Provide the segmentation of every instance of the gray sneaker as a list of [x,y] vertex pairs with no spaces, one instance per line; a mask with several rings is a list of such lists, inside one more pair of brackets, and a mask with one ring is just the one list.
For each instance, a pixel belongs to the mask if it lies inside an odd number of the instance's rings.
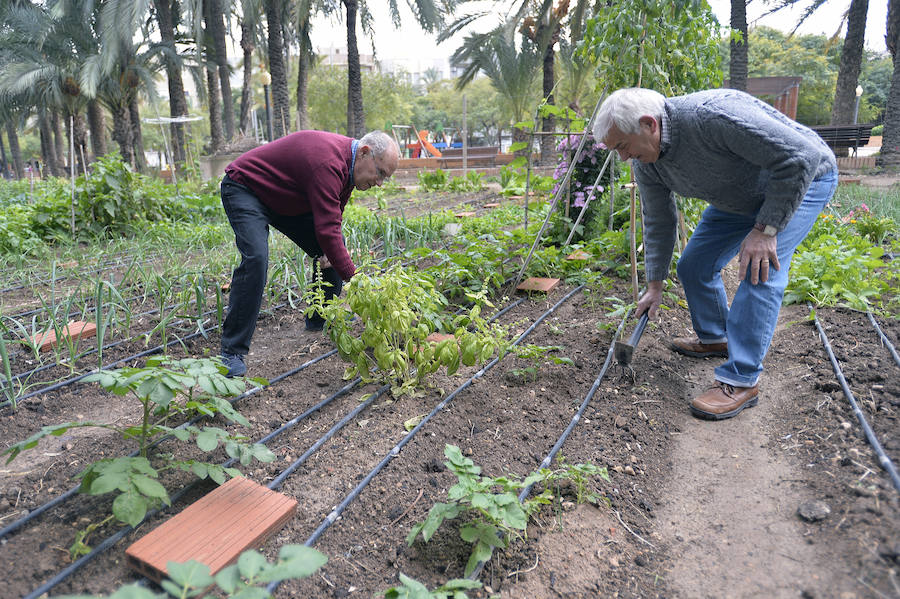
[[244,362],[244,356],[239,354],[231,354],[223,352],[220,357],[222,364],[228,368],[228,372],[225,377],[231,378],[238,376],[242,376],[247,373],[247,368]]

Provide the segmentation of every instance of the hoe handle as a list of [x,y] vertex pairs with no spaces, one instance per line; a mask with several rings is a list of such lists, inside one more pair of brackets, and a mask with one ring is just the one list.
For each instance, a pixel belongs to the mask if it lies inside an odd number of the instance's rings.
[[640,318],[637,325],[634,330],[629,340],[629,345],[636,347],[641,337],[648,322],[649,316],[649,310],[643,313]]

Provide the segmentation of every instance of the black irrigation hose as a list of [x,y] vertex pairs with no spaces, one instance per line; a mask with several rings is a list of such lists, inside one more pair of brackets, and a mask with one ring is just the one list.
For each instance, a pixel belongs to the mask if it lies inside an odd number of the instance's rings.
[[[132,526],[126,526],[103,541],[88,554],[80,558],[30,594],[24,599],[35,599],[50,590],[103,552],[114,545],[132,530]],[[386,391],[391,386],[385,385],[373,394],[368,399],[346,416],[270,484],[269,488],[278,488],[286,477],[290,474],[339,430]],[[351,390],[362,380],[358,378],[340,389],[330,397],[325,399],[258,441],[264,443],[288,430],[310,415]],[[323,359],[335,354],[338,350],[334,349],[272,379],[270,385],[288,377]],[[23,519],[12,524],[0,533],[0,537],[6,534],[8,529],[17,528],[38,514],[36,510]],[[196,480],[172,495],[170,499],[173,504],[196,484]],[[494,320],[525,300],[519,299],[494,314],[490,320]],[[231,400],[233,404],[242,398],[260,391],[262,387],[257,387]],[[145,517],[142,523],[160,511],[152,509]],[[224,463],[225,468],[235,463],[236,459],[232,458]],[[65,499],[64,495],[50,502],[56,505]],[[76,492],[78,487],[65,494],[69,497]],[[41,507],[41,513],[53,506]],[[156,441],[154,445],[167,438],[167,436]],[[188,426],[189,422],[180,426]]]
[[895,488],[900,492],[900,477],[893,463],[885,453],[875,434],[858,405],[852,392],[849,387],[823,328],[820,323],[811,305],[806,303],[813,318],[820,337],[841,387],[853,411],[861,425],[868,441],[873,448],[878,458],[879,463],[889,475]]
[[881,329],[871,312],[867,312],[868,319],[880,337],[882,343],[888,350],[897,365],[900,366],[900,356],[894,346]]
[[[105,539],[89,553],[83,556],[59,572],[51,579],[27,595],[23,599],[36,599],[49,591],[116,543],[137,527],[127,525],[118,531]],[[290,421],[277,430],[265,436],[258,442],[262,443],[271,439],[294,426],[304,418],[346,393],[358,384],[358,380],[347,384],[332,395],[309,409],[301,415]],[[170,498],[172,505],[176,502],[186,493],[196,485],[198,481],[194,481],[173,494]],[[299,367],[276,377],[273,381],[279,381],[303,369]],[[137,525],[139,526],[161,511],[161,507],[148,512],[143,520]],[[232,458],[223,463],[225,467],[232,465],[236,460]],[[254,388],[254,393],[262,388]],[[323,358],[321,356],[314,360],[318,361]],[[327,355],[331,355],[337,351],[334,350]]]
[[[0,529],[0,538],[7,536],[41,514],[65,501],[75,495],[81,485],[76,485],[67,491],[33,510],[21,518]],[[270,385],[280,381],[301,371],[316,363],[337,353],[337,349],[332,349],[280,375],[269,381]],[[263,387],[255,387],[242,394],[229,400],[232,405],[237,402],[261,391]],[[175,428],[182,429],[201,420],[202,416],[197,416]],[[171,435],[165,435],[152,443],[149,447],[154,447],[167,439],[171,438]],[[326,405],[328,401],[324,401],[313,408],[309,413]],[[133,458],[139,452],[135,451],[128,455]],[[286,430],[283,426],[279,431]],[[264,442],[269,439],[265,439],[259,442]]]
[[[459,394],[473,384],[476,379],[480,378],[489,370],[499,362],[501,358],[497,357],[484,366],[469,379],[452,392],[442,401],[411,430],[390,451],[332,511],[306,541],[305,546],[312,546],[320,537],[337,519],[351,502],[355,500],[376,475],[395,457],[399,455],[401,450],[424,426],[435,415]],[[545,312],[512,343],[513,346],[517,345],[526,337],[535,330],[538,325],[573,295],[584,287],[583,283],[572,290]],[[266,588],[267,592],[272,594],[282,582],[277,581],[269,584]]]
[[[630,309],[625,315],[612,339],[606,358],[592,386],[586,395],[579,409],[547,455],[542,461],[538,469],[549,468],[553,460],[570,434],[581,418],[586,408],[598,389],[610,366],[614,353],[615,343],[624,328],[630,314]],[[485,565],[485,561],[481,561],[476,564],[473,572],[467,577],[472,580],[478,580]],[[530,484],[523,489],[518,496],[519,503],[523,502],[530,494],[534,484]]]
[[[78,278],[86,274],[97,272],[104,272],[113,269],[107,267],[114,264],[114,267],[125,266],[126,263],[116,258],[116,260],[100,264],[93,268],[86,268],[81,270],[76,273]],[[22,289],[39,284],[46,284],[71,279],[74,275],[65,275],[55,279],[47,280],[40,280],[26,284],[12,286],[0,289],[0,293]],[[158,254],[151,259],[154,260],[162,254]],[[146,262],[151,260],[142,260]]]

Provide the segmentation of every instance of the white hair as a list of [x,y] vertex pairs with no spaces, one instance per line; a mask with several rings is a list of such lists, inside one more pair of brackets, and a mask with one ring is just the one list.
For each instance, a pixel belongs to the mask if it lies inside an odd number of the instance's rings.
[[604,101],[599,110],[593,128],[593,133],[596,140],[603,141],[614,124],[624,134],[637,134],[640,130],[640,118],[644,116],[651,116],[659,121],[664,111],[664,96],[653,90],[642,88],[623,88],[614,92]]
[[360,140],[360,144],[368,146],[372,149],[374,156],[379,157],[383,156],[390,150],[394,150],[395,154],[399,156],[399,149],[396,143],[392,137],[386,133],[380,130],[375,130],[364,135]]

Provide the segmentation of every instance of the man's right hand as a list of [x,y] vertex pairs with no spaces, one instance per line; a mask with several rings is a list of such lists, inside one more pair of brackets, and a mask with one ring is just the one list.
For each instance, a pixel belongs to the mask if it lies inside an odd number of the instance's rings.
[[654,319],[662,299],[663,281],[650,281],[646,292],[642,295],[637,304],[635,312],[635,316],[641,316],[646,310],[650,319]]

